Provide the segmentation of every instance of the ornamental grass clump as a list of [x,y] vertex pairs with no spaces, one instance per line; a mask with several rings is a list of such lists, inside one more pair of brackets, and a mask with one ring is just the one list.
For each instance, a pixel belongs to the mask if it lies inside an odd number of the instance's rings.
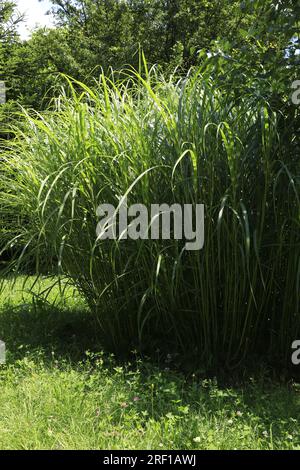
[[[164,79],[153,70],[143,76],[132,73],[118,79],[102,77],[97,89],[89,89],[83,84],[67,78],[68,86],[56,101],[55,108],[41,114],[22,110],[11,130],[15,136],[2,156],[1,211],[6,222],[1,234],[2,250],[15,245],[17,255],[5,269],[16,272],[34,261],[37,274],[51,263],[80,290],[97,319],[107,345],[120,352],[133,349],[179,351],[190,357],[195,356],[208,366],[226,363],[231,366],[260,353],[284,361],[290,357],[292,341],[300,336],[300,254],[299,231],[300,221],[299,156],[296,151],[295,135],[282,132],[282,115],[274,110],[263,97],[244,95],[236,101],[199,73],[192,73],[178,81]],[[186,251],[184,240],[96,240],[97,208],[104,203],[117,207],[125,196],[128,204],[205,204],[205,243],[202,250]]]

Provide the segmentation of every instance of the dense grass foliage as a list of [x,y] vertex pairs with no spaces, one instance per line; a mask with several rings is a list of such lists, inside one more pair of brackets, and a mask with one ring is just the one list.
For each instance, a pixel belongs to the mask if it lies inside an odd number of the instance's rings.
[[52,280],[28,278],[24,288],[25,278],[18,277],[16,284],[6,281],[0,299],[0,338],[5,339],[7,348],[7,365],[0,365],[0,449],[226,449],[300,449],[299,384],[291,382],[287,385],[269,381],[264,370],[238,384],[223,385],[215,379],[204,380],[197,376],[184,377],[174,370],[177,356],[168,356],[165,362],[158,364],[136,358],[130,363],[122,364],[110,356],[100,353],[92,317],[79,293],[62,283],[64,295],[56,287],[47,296]]
[[[54,260],[60,272],[68,276],[83,295],[99,322],[109,346],[119,351],[140,348],[153,351],[158,347],[170,351],[181,351],[191,357],[196,357],[208,366],[225,364],[231,366],[256,354],[265,354],[280,362],[290,360],[291,343],[300,333],[300,254],[299,231],[300,220],[299,159],[295,135],[283,118],[262,96],[246,94],[235,101],[198,72],[175,83],[172,79],[166,81],[152,71],[143,78],[134,74],[116,82],[103,76],[99,88],[93,91],[78,82],[70,84],[71,98],[64,92],[57,101],[57,109],[40,115],[23,111],[15,128],[15,136],[4,156],[4,173],[0,197],[1,213],[12,222],[1,232],[3,249],[15,244],[23,250],[11,268],[17,270],[34,257],[37,271]],[[126,195],[129,204],[142,203],[149,207],[151,203],[205,203],[205,246],[202,251],[188,252],[184,250],[184,241],[140,240],[96,241],[96,209],[100,203],[112,203],[116,208]]]

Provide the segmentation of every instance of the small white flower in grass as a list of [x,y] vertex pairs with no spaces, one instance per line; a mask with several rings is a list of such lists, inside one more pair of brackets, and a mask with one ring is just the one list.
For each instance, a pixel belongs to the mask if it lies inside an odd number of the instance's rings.
[[201,437],[199,436],[196,437],[192,440],[197,443],[200,443],[201,441]]
[[263,433],[262,433],[264,437],[268,437],[268,432],[267,431],[263,431]]
[[233,420],[231,419],[230,419],[226,422],[230,425],[234,424],[233,423]]

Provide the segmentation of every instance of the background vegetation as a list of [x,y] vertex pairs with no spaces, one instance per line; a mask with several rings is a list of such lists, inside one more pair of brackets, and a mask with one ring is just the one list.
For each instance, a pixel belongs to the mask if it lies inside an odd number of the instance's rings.
[[90,85],[98,79],[101,67],[106,72],[111,67],[118,70],[129,64],[137,68],[139,64],[139,49],[143,49],[149,65],[158,64],[166,71],[173,72],[175,67],[184,72],[192,66],[205,62],[208,54],[216,72],[214,78],[219,78],[240,91],[244,88],[252,90],[264,86],[278,101],[278,96],[289,94],[291,77],[296,77],[296,66],[300,58],[293,53],[299,48],[299,2],[295,0],[276,1],[266,0],[238,1],[208,0],[52,0],[52,11],[57,22],[57,29],[38,29],[28,41],[21,41],[14,29],[18,20],[13,1],[4,0],[1,4],[1,22],[0,79],[6,80],[9,90],[8,98],[40,109],[46,106],[53,95],[53,87],[57,80],[57,72],[63,72]]

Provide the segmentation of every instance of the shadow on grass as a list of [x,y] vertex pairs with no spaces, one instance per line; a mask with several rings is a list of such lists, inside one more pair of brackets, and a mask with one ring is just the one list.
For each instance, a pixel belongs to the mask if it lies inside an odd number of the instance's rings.
[[10,363],[23,358],[26,353],[34,354],[36,350],[43,351],[44,359],[51,358],[54,355],[75,362],[82,359],[87,350],[99,350],[99,338],[97,334],[96,323],[89,311],[86,309],[67,308],[58,306],[53,306],[45,302],[39,301],[34,301],[31,303],[26,303],[16,306],[11,305],[10,303],[2,304],[0,311],[0,337],[6,344],[8,362]]

